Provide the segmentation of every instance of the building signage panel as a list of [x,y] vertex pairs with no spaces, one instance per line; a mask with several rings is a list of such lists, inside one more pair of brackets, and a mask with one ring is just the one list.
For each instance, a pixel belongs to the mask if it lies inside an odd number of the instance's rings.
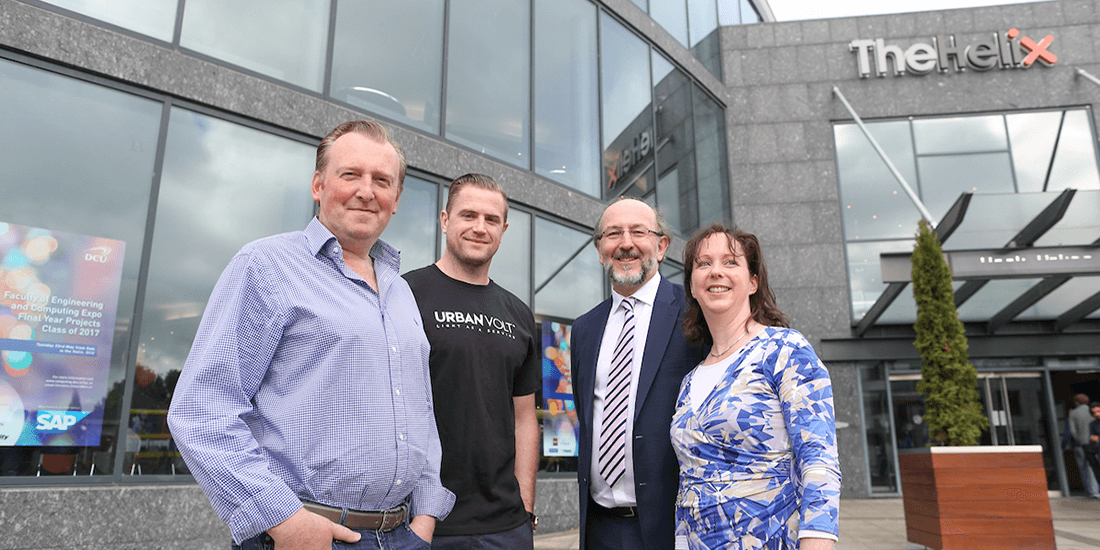
[[1053,35],[1048,34],[1037,42],[1028,37],[1021,35],[1019,29],[1013,28],[1007,31],[992,33],[987,37],[968,44],[959,44],[953,35],[931,37],[931,43],[915,43],[903,50],[900,46],[886,43],[882,38],[853,40],[848,46],[855,56],[858,74],[862,78],[868,78],[872,73],[879,77],[884,77],[889,73],[900,77],[906,74],[925,75],[937,70],[941,72],[986,71],[996,68],[1003,69],[1026,69],[1034,65],[1036,61],[1048,66],[1058,62],[1058,57],[1048,49],[1054,41]]
[[[1030,278],[1053,276],[1077,276],[1100,275],[1100,246],[1078,246],[1074,247],[1050,247],[1030,248],[1006,251],[1000,249],[951,251],[943,253],[952,272],[952,280]],[[908,282],[911,278],[911,253],[889,253],[880,255],[883,283]]]
[[0,358],[5,376],[0,377],[0,446],[100,446],[115,328],[115,322],[126,244],[117,240],[73,234],[0,222]]

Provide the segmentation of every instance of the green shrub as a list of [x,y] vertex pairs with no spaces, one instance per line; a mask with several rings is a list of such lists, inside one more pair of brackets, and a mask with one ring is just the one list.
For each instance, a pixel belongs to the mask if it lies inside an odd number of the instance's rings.
[[916,338],[914,343],[922,358],[922,378],[915,388],[925,395],[926,409],[924,417],[931,438],[939,445],[975,445],[982,432],[988,428],[988,420],[983,411],[977,387],[977,371],[969,361],[967,340],[955,306],[950,269],[944,259],[940,244],[928,223],[922,219],[917,237],[917,245],[912,256],[912,283],[918,310],[915,326]]

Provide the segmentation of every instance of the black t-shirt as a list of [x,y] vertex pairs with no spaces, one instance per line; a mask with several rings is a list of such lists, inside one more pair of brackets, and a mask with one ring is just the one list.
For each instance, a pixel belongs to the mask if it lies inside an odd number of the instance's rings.
[[441,484],[456,494],[456,503],[450,515],[436,526],[435,534],[442,536],[489,534],[514,529],[528,520],[514,473],[515,457],[515,425],[513,397],[533,394],[541,382],[540,342],[531,311],[521,300],[494,282],[484,285],[475,285],[449,278],[435,264],[403,275],[412,289],[422,315],[424,329],[431,347],[430,364],[435,411],[442,447]]

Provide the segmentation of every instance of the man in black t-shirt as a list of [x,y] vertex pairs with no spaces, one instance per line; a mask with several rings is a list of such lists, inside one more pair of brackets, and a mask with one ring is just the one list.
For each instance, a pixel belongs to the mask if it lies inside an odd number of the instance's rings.
[[417,301],[431,348],[429,360],[436,416],[443,453],[441,472],[442,484],[457,496],[451,515],[436,525],[433,550],[477,548],[507,550],[533,549],[535,482],[538,460],[538,426],[535,411],[534,393],[541,381],[540,341],[530,309],[518,298],[489,279],[489,266],[507,227],[507,199],[501,187],[491,177],[469,173],[452,182],[440,222],[447,244],[442,258],[434,264],[404,275]]

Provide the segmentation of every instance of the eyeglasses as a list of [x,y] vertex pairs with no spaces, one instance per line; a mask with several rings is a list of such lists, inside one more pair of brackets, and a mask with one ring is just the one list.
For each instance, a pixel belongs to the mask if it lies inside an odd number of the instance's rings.
[[597,238],[597,240],[605,240],[609,242],[619,242],[623,237],[624,233],[629,233],[633,240],[640,240],[646,238],[651,233],[659,237],[663,234],[648,228],[642,227],[636,227],[626,231],[620,228],[610,228],[602,232]]

